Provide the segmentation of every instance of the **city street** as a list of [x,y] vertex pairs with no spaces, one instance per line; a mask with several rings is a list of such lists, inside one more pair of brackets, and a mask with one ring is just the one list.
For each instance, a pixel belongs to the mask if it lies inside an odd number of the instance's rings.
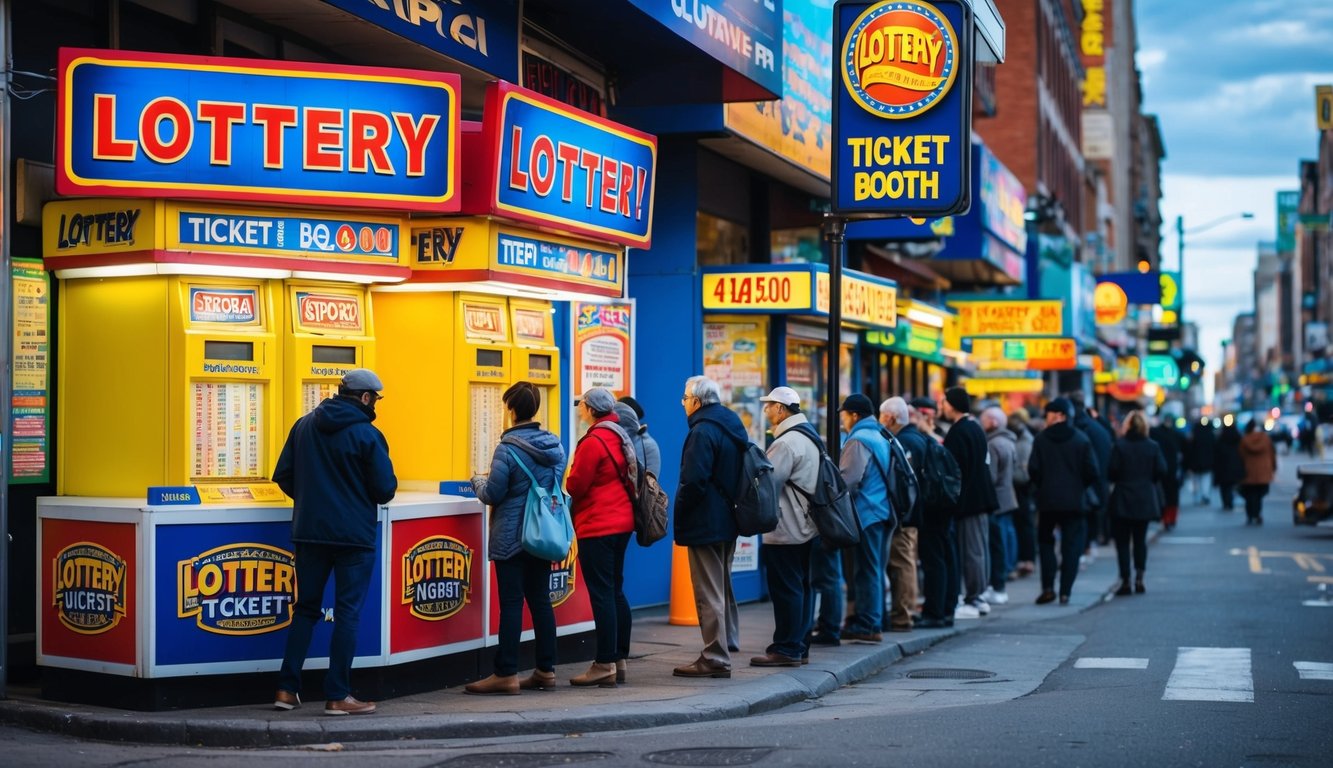
[[[234,750],[106,743],[8,727],[0,730],[7,766],[42,766],[58,753],[61,765],[260,766],[295,760],[333,759],[373,766],[534,766],[570,764],[763,765],[991,765],[1070,766],[1171,765],[1325,766],[1333,743],[1333,623],[1333,528],[1292,528],[1290,502],[1297,457],[1282,457],[1279,481],[1266,501],[1264,527],[1245,527],[1241,510],[1222,512],[1215,494],[1208,507],[1186,507],[1176,531],[1158,536],[1150,551],[1145,595],[1100,599],[1078,612],[1030,604],[1031,577],[1010,587],[1016,600],[961,634],[848,687],[765,714],[712,722],[640,730],[485,738],[336,743],[286,749]],[[1105,547],[1075,587],[1075,595],[1106,590],[1113,550]],[[727,680],[708,688],[727,698]]]

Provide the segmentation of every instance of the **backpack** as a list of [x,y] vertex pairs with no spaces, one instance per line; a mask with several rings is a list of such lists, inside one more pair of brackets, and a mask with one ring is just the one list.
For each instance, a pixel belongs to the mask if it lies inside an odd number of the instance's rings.
[[917,527],[920,521],[919,509],[920,487],[916,473],[912,467],[901,444],[891,431],[881,428],[881,432],[889,442],[891,471],[885,476],[890,502],[900,524],[904,526]]
[[734,440],[742,450],[740,476],[731,498],[734,519],[739,536],[749,536],[771,532],[777,527],[779,514],[778,503],[779,490],[773,481],[773,467],[762,448],[747,439],[742,447],[740,440]]
[[849,493],[838,466],[834,464],[814,430],[806,425],[800,425],[790,430],[800,433],[813,442],[819,451],[820,458],[816,482],[812,493],[808,493],[793,481],[787,483],[808,501],[807,514],[814,523],[819,533],[821,544],[827,552],[857,545],[860,541],[861,526]]
[[918,478],[920,491],[919,495],[925,513],[949,512],[956,508],[961,494],[961,471],[952,454],[934,439],[927,435],[925,440],[926,448],[920,462],[920,470]]
[[530,481],[525,504],[520,540],[523,549],[536,558],[555,562],[562,561],[568,556],[574,537],[574,533],[567,495],[559,487],[558,478],[550,490],[541,487],[521,457],[519,451],[510,445],[504,444],[520,468]]
[[[610,422],[601,422],[594,427],[600,427],[616,433],[621,439],[622,452],[626,468],[620,476],[632,506],[636,541],[641,546],[649,546],[666,536],[668,497],[653,473],[644,467],[640,467],[631,440],[621,427]],[[616,463],[605,443],[599,440],[611,461]]]

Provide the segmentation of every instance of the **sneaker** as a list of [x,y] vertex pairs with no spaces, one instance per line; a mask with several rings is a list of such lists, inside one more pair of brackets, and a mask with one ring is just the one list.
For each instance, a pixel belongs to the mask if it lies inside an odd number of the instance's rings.
[[301,704],[299,695],[285,690],[279,689],[275,694],[273,704],[273,709],[288,711],[299,708]]
[[376,704],[372,702],[362,702],[349,695],[341,700],[332,700],[326,701],[324,714],[333,716],[370,714],[376,711]]
[[954,619],[978,619],[982,614],[973,604],[963,604],[956,607],[954,614]]
[[997,591],[990,587],[985,591],[980,598],[990,605],[1005,605],[1010,601],[1006,591],[1001,590]]
[[969,603],[969,604],[978,611],[981,616],[985,616],[989,614],[991,610],[990,604],[982,598],[976,598]]

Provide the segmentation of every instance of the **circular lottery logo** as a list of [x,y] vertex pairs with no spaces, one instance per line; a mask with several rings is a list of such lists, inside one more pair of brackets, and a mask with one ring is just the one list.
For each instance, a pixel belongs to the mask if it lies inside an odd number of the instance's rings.
[[858,17],[849,29],[842,51],[842,78],[847,91],[862,108],[879,117],[890,119],[914,118],[939,103],[951,89],[961,64],[956,34],[948,20],[935,6],[922,2],[892,0],[871,6]]

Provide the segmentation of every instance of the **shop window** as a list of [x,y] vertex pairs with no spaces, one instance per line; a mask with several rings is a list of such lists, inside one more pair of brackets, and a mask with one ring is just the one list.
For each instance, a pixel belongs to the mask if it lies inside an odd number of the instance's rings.
[[770,237],[771,258],[773,263],[823,263],[826,259],[823,251],[821,232],[817,226],[773,231]]
[[699,266],[711,266],[748,263],[750,259],[749,237],[748,228],[741,224],[700,212],[697,216],[696,236],[697,258]]

